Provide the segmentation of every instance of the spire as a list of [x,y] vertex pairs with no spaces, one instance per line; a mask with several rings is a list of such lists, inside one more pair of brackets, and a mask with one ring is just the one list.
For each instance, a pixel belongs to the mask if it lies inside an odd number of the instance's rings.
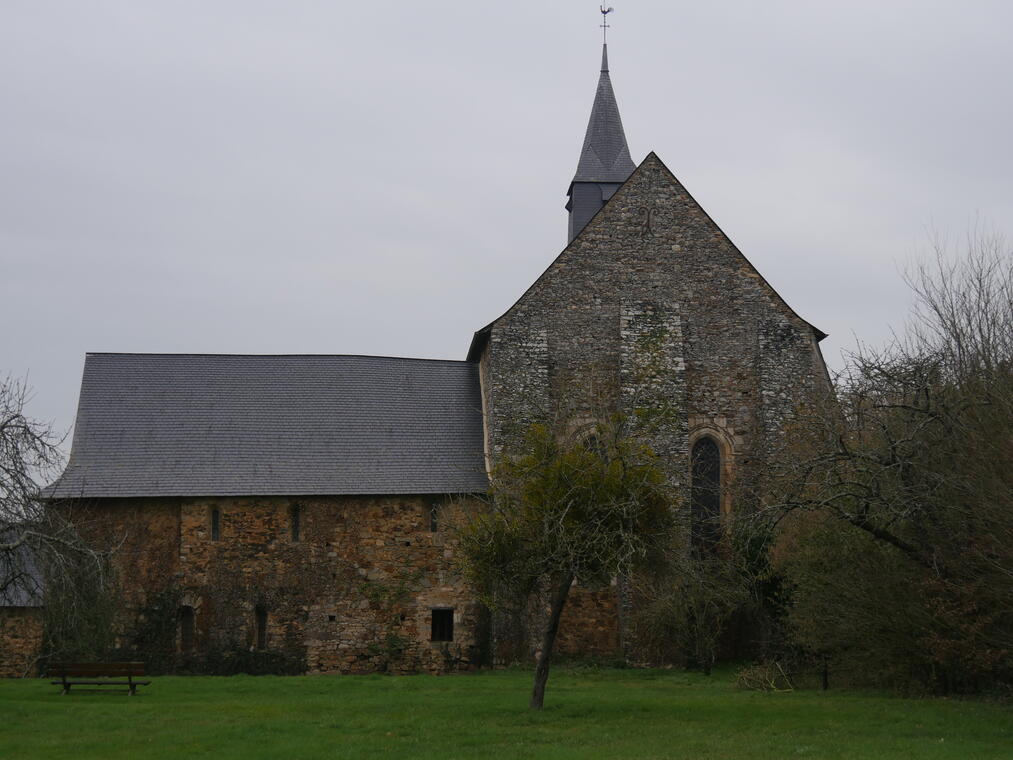
[[609,74],[607,51],[607,45],[603,43],[601,70],[596,93],[577,168],[568,192],[570,199],[566,207],[570,212],[569,237],[571,241],[616,190],[632,173],[635,167],[630,155]]
[[591,112],[578,165],[573,182],[625,182],[635,167],[630,155],[609,73],[607,55],[607,45],[603,45],[601,70],[597,90]]

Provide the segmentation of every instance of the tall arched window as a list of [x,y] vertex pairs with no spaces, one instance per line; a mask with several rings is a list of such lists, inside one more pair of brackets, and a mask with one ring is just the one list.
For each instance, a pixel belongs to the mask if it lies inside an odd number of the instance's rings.
[[721,456],[719,447],[714,439],[706,436],[695,441],[691,451],[691,532],[693,548],[699,552],[712,552],[720,537],[721,485]]
[[180,634],[180,650],[185,653],[193,652],[195,641],[195,615],[193,606],[186,605],[180,607],[179,612]]

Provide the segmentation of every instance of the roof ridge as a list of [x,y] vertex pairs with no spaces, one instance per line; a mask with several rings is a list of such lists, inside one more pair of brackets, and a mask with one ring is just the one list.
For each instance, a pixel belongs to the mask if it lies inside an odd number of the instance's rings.
[[184,357],[258,358],[354,358],[445,363],[466,364],[467,360],[417,357],[390,356],[384,355],[308,353],[291,353],[271,354],[249,353],[207,353],[185,352],[116,352],[86,351],[85,356]]

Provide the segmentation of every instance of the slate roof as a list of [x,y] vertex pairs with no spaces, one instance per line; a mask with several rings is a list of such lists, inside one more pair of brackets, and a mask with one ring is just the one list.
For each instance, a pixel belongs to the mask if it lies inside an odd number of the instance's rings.
[[629,151],[608,69],[607,46],[603,45],[601,72],[593,105],[577,169],[572,182],[624,183],[636,168]]
[[92,353],[87,355],[71,453],[65,473],[43,493],[50,498],[84,498],[144,496],[405,494],[483,492],[486,488],[478,366],[469,362],[337,355],[192,355]]

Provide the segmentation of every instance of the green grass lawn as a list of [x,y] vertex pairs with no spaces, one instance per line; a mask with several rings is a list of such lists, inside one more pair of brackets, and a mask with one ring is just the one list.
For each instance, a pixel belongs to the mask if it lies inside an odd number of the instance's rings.
[[0,680],[0,758],[145,758],[273,758],[515,758],[800,758],[1013,758],[1013,708],[970,701],[898,698],[874,693],[840,692],[759,693],[736,690],[731,672],[708,677],[676,671],[594,670],[555,670],[550,679],[545,710],[537,714],[526,709],[531,674],[519,670],[453,676],[157,677],[134,698],[119,694],[80,692],[64,696],[46,680]]

